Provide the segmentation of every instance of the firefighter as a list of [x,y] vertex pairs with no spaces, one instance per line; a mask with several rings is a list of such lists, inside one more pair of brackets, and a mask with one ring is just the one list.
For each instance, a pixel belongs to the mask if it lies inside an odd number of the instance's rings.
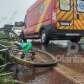
[[32,42],[31,42],[25,38],[23,30],[20,34],[19,39],[20,37],[20,43],[19,47],[20,51],[18,54],[20,56],[22,57],[20,58],[24,58],[24,56],[28,57],[27,56],[32,49]]
[[29,57],[27,58],[31,57],[31,55],[30,51],[32,51],[32,42],[28,41],[25,39],[24,38],[22,42],[21,42],[19,47],[20,51],[18,54],[20,57],[21,55],[21,58],[27,57],[25,58]]
[[21,42],[24,38],[26,41],[26,38],[25,38],[23,30],[22,30],[19,37],[20,41]]

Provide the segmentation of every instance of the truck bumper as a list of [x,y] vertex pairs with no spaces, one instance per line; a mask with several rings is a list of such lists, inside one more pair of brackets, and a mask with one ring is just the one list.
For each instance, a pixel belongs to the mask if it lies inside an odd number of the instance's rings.
[[62,40],[70,40],[70,38],[75,37],[83,37],[84,35],[84,30],[82,31],[76,30],[78,31],[74,30],[58,30],[54,29],[50,32],[49,36],[51,40],[55,39]]

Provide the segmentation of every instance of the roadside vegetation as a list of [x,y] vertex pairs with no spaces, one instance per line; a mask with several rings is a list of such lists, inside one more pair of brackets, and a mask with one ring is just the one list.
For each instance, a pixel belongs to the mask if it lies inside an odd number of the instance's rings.
[[[7,32],[0,31],[0,78],[0,84],[23,84],[23,82],[21,82],[17,80],[16,81],[15,73],[10,70],[10,68],[8,68],[8,64],[11,63],[9,61],[9,57],[7,52],[3,51],[1,51],[2,50],[6,48],[3,46],[11,46],[11,44],[14,39],[12,38],[10,39],[8,35],[9,35],[9,32],[5,31]],[[12,34],[10,35],[13,37],[14,37]]]

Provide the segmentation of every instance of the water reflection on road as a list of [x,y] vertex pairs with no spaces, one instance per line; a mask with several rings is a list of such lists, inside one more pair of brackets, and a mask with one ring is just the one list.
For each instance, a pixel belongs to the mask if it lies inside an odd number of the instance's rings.
[[[33,46],[36,48],[38,48],[48,52],[54,55],[58,54],[67,53],[68,43],[70,41],[59,41],[55,40],[57,41],[52,41],[46,46],[45,46],[40,43],[40,40],[34,40],[33,42]],[[77,53],[79,53],[84,50],[84,44],[83,43],[84,41],[80,41],[80,50],[78,51],[81,51]]]
[[[43,70],[42,68],[36,69],[37,73],[37,74],[33,74],[33,77],[31,74],[29,77],[29,73],[33,70],[31,69],[28,70],[28,69],[29,68],[25,69],[26,67],[21,66],[23,67],[20,69],[25,68],[23,70],[19,72],[18,79],[24,81],[28,82],[27,81],[29,82],[25,84],[51,84],[49,83],[50,79],[50,74],[52,70],[48,68],[47,70],[47,67],[45,71],[45,67]],[[48,45],[48,46],[41,45],[41,44],[40,40],[33,40],[32,44],[33,42],[33,47],[36,48],[46,51],[54,55],[55,56],[59,55],[62,56],[66,54],[67,53],[67,49],[68,41],[51,41]],[[82,55],[84,55],[83,51],[84,49],[83,42],[81,42],[82,44],[79,52],[78,53],[78,54],[82,53]],[[84,66],[82,65],[78,68],[81,68],[84,73],[84,69],[80,67]],[[40,71],[41,69],[42,73],[38,74],[38,71]],[[74,65],[72,66],[72,64],[71,64],[68,66],[74,67]],[[30,79],[34,79],[34,80],[31,81]],[[76,66],[75,68],[77,69]],[[35,79],[34,78],[35,76]]]

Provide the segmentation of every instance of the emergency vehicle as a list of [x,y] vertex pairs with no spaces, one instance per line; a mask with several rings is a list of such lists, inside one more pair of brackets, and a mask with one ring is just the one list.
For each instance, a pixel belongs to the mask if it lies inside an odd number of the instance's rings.
[[27,11],[25,18],[25,26],[23,30],[26,38],[41,38],[41,42],[45,44],[46,44],[50,41],[49,40],[55,39],[60,40],[69,40],[73,42],[79,42],[81,37],[84,36],[84,0],[37,0],[36,3],[31,6]]

